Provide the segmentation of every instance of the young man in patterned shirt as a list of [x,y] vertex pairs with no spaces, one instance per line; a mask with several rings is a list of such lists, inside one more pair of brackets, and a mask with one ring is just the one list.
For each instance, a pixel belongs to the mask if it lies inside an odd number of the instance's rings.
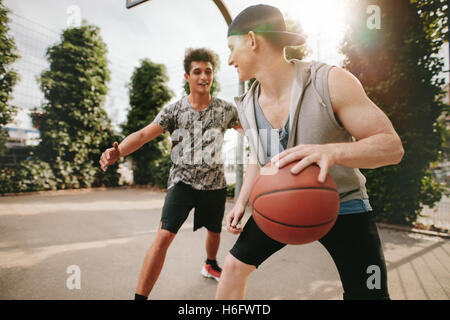
[[219,247],[221,227],[224,213],[226,197],[226,184],[221,156],[221,150],[225,131],[230,128],[241,129],[236,108],[228,102],[211,96],[210,89],[213,81],[216,58],[214,53],[209,50],[202,48],[187,50],[184,61],[185,77],[190,89],[190,94],[171,104],[165,106],[151,124],[125,138],[119,145],[116,141],[113,147],[106,150],[101,156],[100,164],[103,171],[120,158],[130,154],[165,131],[170,133],[173,145],[171,155],[172,162],[168,182],[168,190],[163,209],[159,230],[145,257],[136,292],[135,299],[147,299],[162,269],[166,253],[177,232],[188,216],[191,209],[195,207],[194,231],[203,226],[207,228],[206,249],[207,259],[201,272],[203,276],[220,280],[221,268],[217,265],[216,256]]

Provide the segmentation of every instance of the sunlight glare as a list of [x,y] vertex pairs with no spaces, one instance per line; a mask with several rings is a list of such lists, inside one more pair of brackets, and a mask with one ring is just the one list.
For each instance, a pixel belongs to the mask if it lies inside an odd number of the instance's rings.
[[312,49],[312,55],[308,58],[318,60],[330,63],[338,64],[342,58],[339,54],[337,49],[344,36],[346,28],[346,20],[348,17],[348,0],[301,0],[297,1],[288,1],[285,8],[288,9],[283,12],[288,18],[299,21],[307,37],[307,41],[306,45]]

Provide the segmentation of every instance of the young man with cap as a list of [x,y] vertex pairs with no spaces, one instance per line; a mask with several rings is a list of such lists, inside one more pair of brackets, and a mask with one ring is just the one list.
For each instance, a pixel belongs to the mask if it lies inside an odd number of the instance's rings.
[[225,131],[230,128],[240,129],[236,108],[226,101],[211,96],[210,89],[213,81],[216,58],[214,53],[206,49],[189,49],[184,60],[185,77],[190,89],[190,94],[171,104],[165,106],[148,126],[128,136],[119,144],[115,142],[113,148],[107,149],[102,155],[100,161],[101,168],[105,170],[120,158],[130,154],[165,131],[171,134],[173,146],[171,156],[172,164],[168,181],[168,190],[163,208],[159,229],[145,257],[136,292],[135,299],[143,300],[147,298],[161,272],[167,251],[181,226],[186,220],[191,209],[195,208],[193,231],[203,226],[207,228],[206,249],[207,260],[201,271],[203,276],[219,280],[222,271],[215,260],[218,251],[226,198],[226,184],[221,156],[221,150]]
[[[265,5],[257,5],[245,9],[233,20],[228,30],[228,44],[230,49],[229,64],[236,67],[241,81],[257,78],[248,92],[236,100],[240,121],[248,139],[253,160],[247,167],[242,189],[233,209],[226,216],[227,230],[240,236],[226,257],[216,296],[217,299],[244,299],[249,275],[267,258],[285,246],[265,235],[250,217],[243,229],[238,226],[248,202],[252,182],[260,167],[271,161],[280,168],[291,162],[297,162],[290,172],[297,174],[306,167],[315,163],[321,168],[317,181],[324,182],[327,172],[332,176],[337,185],[340,198],[340,208],[338,218],[332,230],[319,241],[330,254],[338,270],[344,291],[343,299],[389,299],[386,267],[382,248],[365,187],[366,180],[358,168],[371,168],[400,163],[404,152],[401,141],[388,118],[367,96],[358,80],[350,73],[340,68],[316,62],[307,62],[296,60],[286,61],[283,46],[304,44],[304,39],[301,35],[287,32],[282,14],[277,8]],[[375,265],[380,272],[380,288],[367,287],[368,269]],[[264,137],[255,130],[267,129],[278,134]]]

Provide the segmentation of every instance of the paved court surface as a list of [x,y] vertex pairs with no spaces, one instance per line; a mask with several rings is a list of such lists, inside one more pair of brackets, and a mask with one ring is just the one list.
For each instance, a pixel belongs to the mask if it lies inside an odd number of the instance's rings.
[[[82,190],[70,192],[51,192],[40,194],[0,197],[0,299],[129,299],[133,297],[143,259],[157,229],[165,194],[141,189],[110,189],[106,190]],[[389,274],[389,287],[392,299],[431,299],[448,300],[450,296],[450,239],[380,228]],[[308,245],[284,247],[250,276],[246,299],[341,299],[342,293],[337,271],[326,251],[317,242]],[[205,255],[204,242],[207,230],[202,229],[192,233],[192,213],[169,249],[162,273],[151,294],[149,299],[214,299],[217,283],[211,279],[204,279],[200,274]],[[236,239],[234,235],[223,232],[218,258],[220,264]],[[69,289],[73,276],[67,272],[70,266],[77,266],[80,272],[80,289]],[[233,203],[229,202],[226,209],[231,209]]]

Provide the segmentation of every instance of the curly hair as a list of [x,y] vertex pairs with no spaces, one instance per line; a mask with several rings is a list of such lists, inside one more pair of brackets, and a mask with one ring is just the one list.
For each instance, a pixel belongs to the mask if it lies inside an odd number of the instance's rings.
[[196,61],[210,62],[214,71],[215,71],[217,64],[217,55],[212,51],[208,49],[204,48],[200,48],[196,49],[188,48],[185,55],[184,62],[184,68],[186,73],[189,74],[190,72],[191,62]]

